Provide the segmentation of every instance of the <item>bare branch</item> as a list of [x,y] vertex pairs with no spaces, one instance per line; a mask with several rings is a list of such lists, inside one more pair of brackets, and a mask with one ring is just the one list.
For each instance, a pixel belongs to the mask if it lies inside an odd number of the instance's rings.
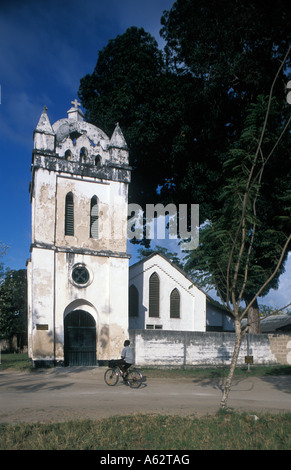
[[242,319],[248,310],[259,296],[264,289],[271,281],[275,276],[282,263],[284,256],[289,244],[291,241],[291,235],[289,235],[283,248],[278,262],[276,266],[276,267],[271,275],[267,280],[261,287],[257,292],[251,301],[248,305],[244,310],[241,316],[241,320]]
[[[230,280],[230,268],[232,264],[235,247],[240,233],[242,238],[241,244],[238,257],[235,266],[231,292],[235,292],[240,265],[245,246],[246,238],[245,219],[247,204],[249,197],[249,191],[255,183],[258,177],[260,185],[264,168],[283,136],[291,121],[291,115],[284,128],[272,149],[266,159],[265,159],[261,148],[270,112],[272,97],[275,84],[284,65],[291,51],[291,44],[275,76],[270,89],[268,104],[262,131],[259,140],[253,163],[249,171],[249,175],[243,200],[241,217],[233,243],[229,258],[227,269],[227,292],[229,292]],[[245,268],[244,282],[237,301],[235,301],[238,307],[242,298],[246,283],[251,250],[254,240],[253,236],[251,242],[248,252]],[[257,163],[258,155],[260,154],[262,158],[262,165],[254,179],[253,176]],[[253,205],[255,210],[256,201],[259,193],[259,189],[257,189]],[[232,305],[235,297],[232,294]],[[227,293],[227,300],[229,300],[229,296]],[[254,224],[253,231],[255,228]]]
[[291,301],[290,303],[283,307],[278,309],[273,310],[272,312],[264,316],[264,318],[267,318],[273,315],[276,315],[284,310],[290,306],[291,306]]

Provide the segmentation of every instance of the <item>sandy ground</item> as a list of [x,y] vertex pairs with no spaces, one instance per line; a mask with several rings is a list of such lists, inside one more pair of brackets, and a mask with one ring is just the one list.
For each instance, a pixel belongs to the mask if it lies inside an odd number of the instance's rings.
[[[217,413],[222,394],[223,384],[220,379],[203,379],[183,378],[179,379],[157,378],[147,378],[145,370],[143,385],[138,389],[132,389],[120,382],[114,387],[107,386],[103,379],[105,368],[59,368],[37,371],[30,373],[7,370],[0,372],[0,423],[35,422],[58,422],[79,419],[90,419],[94,420],[119,415],[125,415],[141,413],[148,414],[163,414],[187,416],[200,416]],[[235,378],[229,398],[228,406],[238,411],[248,411],[254,414],[261,412],[291,412],[291,376],[276,376],[260,378]]]

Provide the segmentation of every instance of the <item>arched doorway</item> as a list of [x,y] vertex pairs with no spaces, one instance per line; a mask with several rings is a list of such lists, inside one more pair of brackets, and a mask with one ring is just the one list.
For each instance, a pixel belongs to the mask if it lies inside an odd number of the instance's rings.
[[64,321],[64,343],[65,365],[68,366],[89,366],[96,365],[96,322],[91,314],[83,310],[74,310],[66,315]]

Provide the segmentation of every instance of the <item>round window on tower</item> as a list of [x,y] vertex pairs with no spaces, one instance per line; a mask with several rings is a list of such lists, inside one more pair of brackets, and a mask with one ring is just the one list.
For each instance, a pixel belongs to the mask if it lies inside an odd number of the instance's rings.
[[90,273],[86,266],[82,264],[78,264],[73,267],[71,274],[71,280],[73,284],[79,287],[86,287],[90,284],[92,279],[91,278]]

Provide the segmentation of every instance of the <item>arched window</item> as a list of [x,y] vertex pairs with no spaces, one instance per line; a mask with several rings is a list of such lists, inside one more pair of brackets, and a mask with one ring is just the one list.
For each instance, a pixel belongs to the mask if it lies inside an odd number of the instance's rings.
[[101,156],[98,154],[95,158],[95,165],[96,167],[100,167],[101,165]]
[[82,147],[80,151],[80,160],[82,163],[86,163],[87,159],[88,153],[87,149],[84,147]]
[[70,150],[66,150],[65,155],[65,160],[70,161],[72,156],[72,155]]
[[180,296],[179,292],[176,288],[171,292],[170,297],[170,318],[180,318]]
[[137,288],[133,285],[132,284],[129,288],[129,317],[137,317],[138,315],[138,306],[139,296]]
[[65,202],[65,235],[73,236],[74,234],[74,206],[73,195],[71,192],[67,194]]
[[98,200],[96,196],[95,196],[91,198],[90,218],[90,238],[98,239]]
[[159,299],[160,283],[158,275],[154,273],[150,276],[149,283],[149,317],[159,317]]

